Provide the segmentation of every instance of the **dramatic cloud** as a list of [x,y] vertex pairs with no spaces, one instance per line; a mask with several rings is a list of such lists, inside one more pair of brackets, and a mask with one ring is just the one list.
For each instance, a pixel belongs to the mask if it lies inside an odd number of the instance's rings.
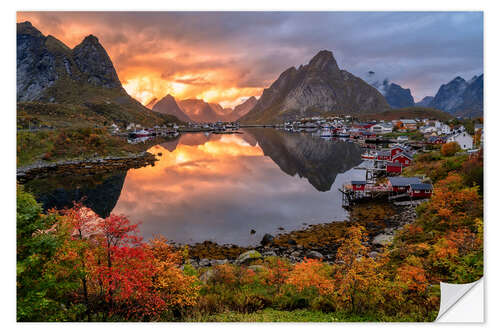
[[71,47],[76,46],[88,34],[96,35],[108,52],[127,91],[145,104],[154,97],[160,98],[169,93],[179,98],[202,98],[210,102],[218,102],[225,106],[232,106],[247,97],[260,94],[286,68],[306,63],[318,51],[324,49],[332,50],[340,67],[362,77],[370,70],[412,90],[416,101],[427,95],[434,95],[440,85],[459,75],[467,79],[483,72],[483,15],[479,12],[295,12],[45,12],[18,12],[17,22],[29,20],[45,34],[51,34]]

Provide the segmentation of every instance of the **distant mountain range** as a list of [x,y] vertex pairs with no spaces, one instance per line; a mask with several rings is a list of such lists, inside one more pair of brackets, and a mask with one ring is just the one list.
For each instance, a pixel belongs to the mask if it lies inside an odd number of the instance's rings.
[[434,97],[427,96],[421,101],[417,103],[417,105],[439,109],[449,113],[455,116],[470,117],[482,117],[484,112],[483,91],[483,74],[474,77],[468,81],[459,76],[447,83],[442,85]]
[[406,89],[395,83],[390,82],[388,78],[380,79],[374,71],[370,71],[361,77],[365,80],[365,81],[377,89],[386,99],[391,108],[397,109],[402,108],[411,107],[415,105],[414,99],[411,93],[411,89]]
[[216,103],[208,103],[202,100],[196,99],[189,99],[177,101],[172,95],[169,94],[159,101],[153,100],[147,105],[154,111],[169,115],[173,115],[183,121],[189,122],[190,121],[196,122],[235,121],[242,117],[252,109],[257,102],[256,98],[252,96],[233,109],[229,108],[224,108]]
[[447,83],[442,85],[435,96],[426,96],[420,102],[415,103],[412,95],[410,89],[403,89],[400,85],[390,82],[388,78],[380,80],[374,71],[369,71],[363,78],[383,94],[391,108],[395,109],[411,107],[413,106],[433,108],[447,112],[455,116],[474,117],[482,116],[483,112],[483,75],[475,76],[470,80],[466,81],[459,76]]
[[89,35],[78,45],[72,49],[51,35],[45,36],[29,22],[17,23],[17,93],[18,109],[31,116],[42,111],[48,117],[57,117],[57,107],[64,108],[64,117],[73,122],[89,121],[98,122],[111,121],[119,124],[138,123],[145,125],[161,124],[166,122],[185,121],[206,122],[239,120],[244,123],[265,123],[280,122],[306,116],[337,114],[364,115],[383,112],[387,110],[418,106],[433,108],[445,111],[455,116],[474,117],[483,115],[483,74],[468,81],[458,77],[441,86],[434,97],[428,96],[416,104],[410,90],[388,80],[378,80],[372,70],[363,79],[339,68],[332,52],[325,50],[319,52],[305,65],[288,68],[264,91],[259,99],[251,97],[233,109],[196,99],[177,100],[169,94],[160,100],[153,99],[146,107],[127,94],[122,86],[112,62],[106,51],[95,36]]
[[284,71],[270,87],[264,90],[262,95],[252,110],[240,119],[242,122],[255,123],[281,122],[285,120],[290,120],[303,116],[312,116],[322,114],[360,114],[374,112],[380,112],[390,108],[383,95],[376,89],[361,79],[346,71],[339,68],[332,52],[325,50],[315,55],[307,65],[302,65],[298,68],[291,67]]
[[[112,62],[106,51],[99,42],[97,37],[89,35],[78,45],[72,49],[67,46],[53,36],[45,36],[29,22],[17,23],[17,94],[18,108],[25,109],[26,103],[50,104],[51,108],[58,104],[66,106],[75,105],[80,110],[85,109],[87,119],[99,118],[119,123],[127,123],[134,122],[146,125],[177,121],[174,117],[153,112],[127,94],[122,86]],[[77,119],[82,116],[82,112],[78,112]]]

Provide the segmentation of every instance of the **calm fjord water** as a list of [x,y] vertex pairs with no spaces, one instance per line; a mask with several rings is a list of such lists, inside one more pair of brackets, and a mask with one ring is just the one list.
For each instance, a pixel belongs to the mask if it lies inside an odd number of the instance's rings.
[[[242,134],[209,135],[204,133],[184,134],[175,140],[152,147],[149,151],[156,154],[161,153],[155,165],[107,175],[81,177],[72,180],[52,178],[48,180],[39,180],[26,184],[44,204],[45,208],[55,206],[60,208],[83,196],[87,198],[86,204],[103,217],[110,213],[127,215],[133,222],[141,222],[141,234],[147,239],[158,233],[176,243],[194,243],[209,240],[222,244],[250,245],[258,243],[265,233],[276,233],[280,227],[289,230],[301,228],[306,224],[311,224],[342,220],[348,215],[341,205],[341,193],[337,190],[346,180],[363,178],[363,171],[352,169],[361,163],[361,149],[357,144],[322,138],[304,133],[290,133],[269,129],[245,129]],[[251,234],[253,228],[257,233]]]

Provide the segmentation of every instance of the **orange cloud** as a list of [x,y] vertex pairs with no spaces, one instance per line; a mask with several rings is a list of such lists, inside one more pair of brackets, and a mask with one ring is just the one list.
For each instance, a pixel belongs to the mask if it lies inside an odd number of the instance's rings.
[[97,36],[112,60],[123,86],[128,93],[145,105],[154,98],[159,99],[170,93],[178,99],[196,98],[203,99],[208,102],[219,103],[224,107],[232,107],[251,96],[260,96],[265,85],[257,86],[246,86],[242,81],[247,70],[236,65],[234,52],[229,54],[223,50],[218,50],[209,45],[196,45],[178,40],[176,36],[160,35],[153,29],[146,27],[137,31],[124,20],[115,20],[119,25],[103,18],[103,14],[112,19],[114,13],[54,12],[17,12],[17,22],[29,21],[45,35],[53,35],[71,48],[79,44],[89,33]]

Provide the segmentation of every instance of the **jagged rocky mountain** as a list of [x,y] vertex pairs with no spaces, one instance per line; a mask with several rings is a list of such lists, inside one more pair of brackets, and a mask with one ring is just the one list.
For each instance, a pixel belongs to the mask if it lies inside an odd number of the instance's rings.
[[153,105],[152,110],[160,113],[172,115],[176,117],[181,121],[188,122],[192,121],[184,112],[178,105],[175,99],[172,95],[169,94]]
[[411,107],[415,105],[414,100],[412,95],[410,89],[404,89],[399,85],[394,83],[390,83],[385,91],[384,95],[388,103],[391,107],[396,109],[399,108]]
[[391,107],[396,109],[400,108],[411,107],[415,105],[414,99],[409,88],[407,89],[403,88],[399,85],[392,82],[390,82],[388,78],[383,79],[379,79],[374,71],[369,71],[367,74],[362,76],[365,81],[374,87],[385,97],[387,102]]
[[329,191],[336,179],[337,175],[351,169],[362,162],[361,155],[362,151],[358,144],[338,141],[329,141],[303,133],[289,133],[263,128],[245,128],[244,133],[255,138],[265,155],[270,157],[280,168],[284,172],[292,176],[296,175],[307,178],[310,184],[315,187],[318,191]]
[[416,103],[415,102],[415,106],[424,107],[428,107],[432,102],[434,97],[430,96],[425,96],[422,100]]
[[45,36],[29,22],[17,23],[17,102],[22,104],[28,102],[65,104],[70,105],[83,105],[91,112],[106,116],[110,120],[120,122],[141,122],[145,124],[159,123],[166,121],[176,121],[174,117],[167,117],[151,111],[127,94],[122,86],[112,62],[105,49],[99,42],[98,38],[92,35],[87,36],[79,45],[72,49],[67,46],[53,36]]
[[149,101],[145,106],[149,109],[152,110],[154,106],[158,101],[159,100],[155,97]]
[[436,95],[429,104],[429,107],[439,109],[457,116],[472,117],[478,117],[483,115],[483,73],[479,76],[474,76],[471,80],[467,81],[459,76],[446,84],[441,85]]
[[186,115],[191,119],[196,122],[214,122],[220,120],[221,116],[215,110],[215,108],[208,103],[202,100],[198,99],[186,99],[178,102],[179,106]]
[[375,88],[361,79],[346,71],[339,68],[332,52],[324,50],[315,55],[307,65],[302,65],[298,68],[291,67],[282,73],[279,77],[269,88],[265,89],[261,97],[253,109],[241,118],[241,122],[257,123],[280,122],[284,120],[294,119],[298,116],[310,116],[328,113],[358,114],[380,112],[390,108],[385,99]]
[[211,122],[220,121],[229,122],[237,120],[250,111],[258,100],[252,96],[233,109],[229,108],[224,108],[220,105],[216,103],[208,103],[203,100],[197,99],[189,99],[177,101],[174,97],[169,94],[161,100],[157,102],[153,100],[148,104],[153,110],[161,113],[173,115],[183,121],[206,122]]
[[258,99],[253,96],[244,101],[242,104],[236,106],[233,111],[231,115],[231,117],[234,121],[242,117],[248,113],[257,103]]

